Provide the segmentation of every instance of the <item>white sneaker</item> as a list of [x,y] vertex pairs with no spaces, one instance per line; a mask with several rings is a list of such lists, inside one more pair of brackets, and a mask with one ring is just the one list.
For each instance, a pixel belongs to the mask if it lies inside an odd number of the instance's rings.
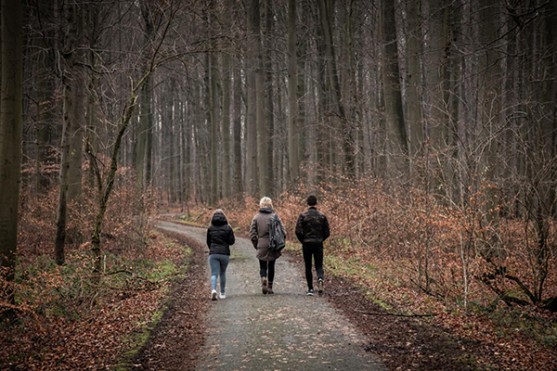
[[215,301],[216,299],[217,301],[217,292],[216,290],[212,290],[211,295],[211,300]]
[[219,295],[219,299],[225,299],[226,297],[225,293],[220,293]]

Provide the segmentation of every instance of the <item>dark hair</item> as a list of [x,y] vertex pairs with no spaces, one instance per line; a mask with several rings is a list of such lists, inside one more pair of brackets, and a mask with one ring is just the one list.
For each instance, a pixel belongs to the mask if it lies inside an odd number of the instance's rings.
[[317,200],[316,196],[312,195],[310,195],[307,199],[307,204],[310,206],[315,206],[317,204]]

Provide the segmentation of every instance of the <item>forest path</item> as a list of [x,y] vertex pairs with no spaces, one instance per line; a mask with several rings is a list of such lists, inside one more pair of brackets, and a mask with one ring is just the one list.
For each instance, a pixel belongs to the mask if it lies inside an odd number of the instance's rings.
[[[364,350],[364,336],[337,310],[323,297],[309,297],[305,295],[305,281],[300,269],[284,258],[277,260],[274,295],[263,295],[260,290],[257,259],[251,242],[244,238],[238,238],[231,248],[231,258],[227,273],[227,299],[212,302],[206,315],[207,331],[205,343],[201,349],[197,369],[202,370],[378,370],[384,369],[377,355]],[[158,228],[177,233],[184,233],[205,245],[206,229],[190,227],[162,221],[157,223]],[[207,300],[211,297],[208,289]]]

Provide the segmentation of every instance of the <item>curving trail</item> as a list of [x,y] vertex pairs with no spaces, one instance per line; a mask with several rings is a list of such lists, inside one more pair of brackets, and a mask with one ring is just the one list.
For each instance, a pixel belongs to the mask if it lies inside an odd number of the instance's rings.
[[[377,355],[364,350],[364,336],[343,315],[330,305],[325,298],[317,296],[309,297],[305,296],[305,281],[300,269],[284,258],[280,258],[277,262],[274,286],[275,295],[262,295],[259,287],[258,265],[251,242],[239,237],[233,248],[227,275],[227,299],[212,302],[206,315],[207,331],[205,343],[201,349],[197,370],[385,370]],[[157,227],[164,230],[186,234],[204,244],[206,229],[188,227],[168,222],[158,222]]]

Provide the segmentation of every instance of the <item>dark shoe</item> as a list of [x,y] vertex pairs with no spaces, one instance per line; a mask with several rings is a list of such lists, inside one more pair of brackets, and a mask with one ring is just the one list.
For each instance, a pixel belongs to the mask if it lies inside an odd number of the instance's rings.
[[274,294],[272,287],[273,287],[273,282],[268,282],[267,291],[268,294]]
[[319,279],[318,282],[318,293],[319,295],[323,295],[323,279]]
[[264,295],[268,293],[267,280],[267,279],[263,277],[262,276],[261,281],[262,292]]
[[314,291],[313,289],[309,289],[306,294],[308,296],[314,296]]

